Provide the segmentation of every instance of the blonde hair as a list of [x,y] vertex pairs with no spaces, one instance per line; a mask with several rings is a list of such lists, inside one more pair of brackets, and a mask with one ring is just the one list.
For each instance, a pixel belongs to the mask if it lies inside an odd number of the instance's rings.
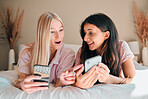
[[[37,27],[37,31],[36,35],[35,42],[30,49],[31,55],[31,59],[30,57],[29,63],[27,63],[24,65],[22,66],[25,66],[30,63],[31,63],[31,73],[33,73],[33,65],[37,64],[40,65],[48,65],[50,56],[50,29],[51,23],[53,19],[57,19],[58,20],[63,24],[63,23],[59,16],[54,13],[48,12],[44,13],[40,16],[40,17],[38,21]],[[21,57],[23,53],[19,56]],[[28,51],[30,50],[25,50]],[[18,63],[19,65],[19,62]]]

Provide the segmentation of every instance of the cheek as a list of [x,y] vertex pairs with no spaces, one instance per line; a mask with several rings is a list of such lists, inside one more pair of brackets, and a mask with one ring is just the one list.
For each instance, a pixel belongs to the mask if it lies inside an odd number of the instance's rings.
[[103,45],[104,41],[104,39],[100,39],[97,43],[97,47],[101,47]]
[[61,38],[63,41],[64,35],[64,33],[61,33]]
[[50,36],[50,42],[52,42],[55,37],[54,33],[53,35],[52,33]]
[[52,37],[50,40],[50,45],[53,46],[54,41]]
[[104,36],[101,35],[100,37],[99,35],[94,39],[96,44],[98,45],[102,45],[105,39],[104,40]]

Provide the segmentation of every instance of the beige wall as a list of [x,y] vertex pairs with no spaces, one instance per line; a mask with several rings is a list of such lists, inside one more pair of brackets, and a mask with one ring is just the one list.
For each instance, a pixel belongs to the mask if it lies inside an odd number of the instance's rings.
[[[0,0],[0,10],[4,11],[7,7],[11,7],[15,12],[19,6],[26,11],[25,12],[25,13],[21,31],[21,36],[18,40],[15,49],[17,53],[17,51],[18,45],[22,43],[29,43],[34,41],[35,37],[37,20],[42,13],[47,11],[51,11],[57,13],[62,19],[64,23],[65,29],[65,35],[64,42],[67,43],[81,44],[81,39],[79,33],[80,25],[83,20],[88,16],[91,14],[95,13],[102,12],[108,15],[114,22],[119,32],[119,38],[126,41],[137,40],[139,40],[138,39],[134,32],[133,16],[133,12],[132,5],[133,1],[137,1],[136,2],[138,6],[142,11],[146,11],[147,8],[148,10],[148,0],[4,0]],[[5,43],[1,43],[5,41],[0,41],[0,50],[1,48],[0,55],[0,70],[1,68],[5,68],[7,67],[8,55],[8,50],[9,52],[8,45]],[[3,32],[2,28],[1,30],[0,28],[0,33]],[[0,25],[1,27],[1,22]]]

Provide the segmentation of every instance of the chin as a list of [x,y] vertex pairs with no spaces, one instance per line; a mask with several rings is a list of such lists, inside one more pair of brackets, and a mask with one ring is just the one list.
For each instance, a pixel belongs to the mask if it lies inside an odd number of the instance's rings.
[[91,48],[88,49],[92,51],[96,50],[97,49],[93,47]]
[[93,48],[89,48],[89,50],[93,51],[94,49]]
[[61,45],[58,45],[56,48],[57,50],[61,48]]

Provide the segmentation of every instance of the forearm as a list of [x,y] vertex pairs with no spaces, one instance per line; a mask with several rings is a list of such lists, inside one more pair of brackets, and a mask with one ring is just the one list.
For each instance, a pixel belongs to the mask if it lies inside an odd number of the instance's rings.
[[133,78],[128,77],[126,78],[117,77],[112,75],[109,75],[109,77],[105,83],[108,84],[130,84],[131,83]]

